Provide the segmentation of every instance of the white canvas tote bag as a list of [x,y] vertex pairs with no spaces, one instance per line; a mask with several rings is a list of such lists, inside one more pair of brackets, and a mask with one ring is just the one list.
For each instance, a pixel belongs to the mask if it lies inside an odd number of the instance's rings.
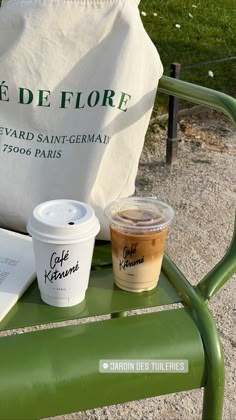
[[0,227],[24,232],[32,209],[39,203],[47,200],[63,198],[85,201],[93,207],[102,225],[100,238],[108,238],[108,232],[103,214],[105,205],[116,198],[132,195],[140,156],[154,101],[158,80],[162,74],[162,67],[158,53],[144,29],[138,8],[139,0],[2,0],[0,11]]

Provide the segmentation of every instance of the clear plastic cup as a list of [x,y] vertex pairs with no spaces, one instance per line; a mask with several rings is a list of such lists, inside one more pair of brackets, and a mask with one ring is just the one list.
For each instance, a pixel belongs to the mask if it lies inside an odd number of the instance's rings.
[[42,300],[47,303],[54,306],[65,307],[76,305],[83,301],[88,286],[92,257],[94,248],[95,238],[100,229],[99,223],[93,209],[88,205],[79,201],[69,200],[55,200],[41,203],[35,208],[27,226],[27,230],[32,237],[35,257],[36,269],[38,284]]
[[131,197],[117,200],[109,204],[105,210],[105,214],[109,221],[111,237],[113,269],[115,284],[121,289],[133,292],[141,292],[151,290],[156,287],[160,274],[163,256],[167,237],[168,229],[174,217],[174,210],[168,205],[154,198],[144,197]]

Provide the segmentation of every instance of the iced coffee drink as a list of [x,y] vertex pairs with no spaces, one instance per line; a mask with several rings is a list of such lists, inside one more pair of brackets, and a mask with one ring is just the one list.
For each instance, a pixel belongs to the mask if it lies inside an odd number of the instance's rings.
[[114,278],[116,285],[124,290],[136,292],[141,292],[151,290],[156,287],[160,272],[166,241],[169,226],[174,216],[174,212],[172,208],[166,204],[152,198],[144,198],[132,197],[127,199],[122,199],[112,203],[106,208],[105,212],[110,222],[110,227],[112,247],[112,254]]

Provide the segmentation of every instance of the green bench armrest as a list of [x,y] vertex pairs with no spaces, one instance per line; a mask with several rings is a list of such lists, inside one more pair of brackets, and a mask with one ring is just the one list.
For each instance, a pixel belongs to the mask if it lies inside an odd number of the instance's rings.
[[[233,98],[227,95],[217,91],[176,79],[165,76],[160,79],[158,91],[168,95],[175,96],[193,103],[195,103],[221,111],[227,115],[236,126],[236,100]],[[209,300],[231,277],[236,271],[236,218],[235,220],[235,225],[233,237],[229,249],[219,263],[201,280],[197,286],[197,290],[201,293],[205,300]]]

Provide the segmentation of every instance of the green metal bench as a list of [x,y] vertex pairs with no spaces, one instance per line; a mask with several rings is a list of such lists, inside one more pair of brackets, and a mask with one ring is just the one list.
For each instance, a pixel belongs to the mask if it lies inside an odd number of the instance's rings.
[[[89,288],[84,303],[70,308],[54,308],[43,303],[40,298],[36,282],[32,285],[0,324],[1,331],[25,327],[26,333],[0,337],[0,419],[27,419],[46,417],[181,391],[204,387],[203,419],[221,419],[224,393],[224,364],[222,348],[215,323],[207,306],[208,301],[236,271],[236,228],[231,245],[222,260],[196,287],[192,286],[168,257],[164,256],[160,280],[156,289],[149,292],[138,294],[121,291],[113,284],[110,243],[97,242],[94,255]],[[223,111],[236,123],[236,102],[233,98],[211,90],[167,77],[163,77],[159,85],[159,91]],[[100,359],[123,359],[188,360],[189,368],[186,373],[105,373],[99,373],[99,363]],[[111,318],[102,321],[63,326],[55,325],[42,330],[27,331],[27,327],[96,316],[111,313]],[[125,317],[125,311],[172,304],[181,302],[184,307]]]

